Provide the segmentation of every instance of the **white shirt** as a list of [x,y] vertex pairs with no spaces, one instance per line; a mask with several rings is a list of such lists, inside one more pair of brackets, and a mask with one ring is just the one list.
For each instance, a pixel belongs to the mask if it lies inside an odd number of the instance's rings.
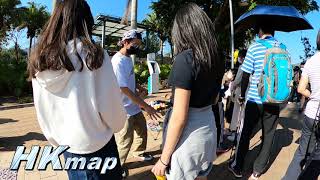
[[302,74],[303,75],[301,76],[308,77],[311,88],[311,93],[309,102],[307,104],[305,111],[305,115],[312,119],[315,119],[317,110],[319,106],[320,100],[320,72],[319,74],[320,68],[320,52],[318,51],[315,55],[308,60],[307,61],[304,67]]
[[[132,92],[136,93],[136,84],[135,79],[134,66],[131,58],[124,55],[119,52],[113,56],[112,60],[111,60],[114,72],[117,78],[118,83],[120,87],[125,87],[129,88]],[[131,101],[126,95],[122,93],[122,100],[128,116],[132,116],[137,114],[141,112],[141,110],[139,106]]]
[[[126,118],[126,114],[122,106],[120,90],[113,72],[109,56],[106,52],[103,64],[99,69],[91,71],[88,69],[84,60],[86,55],[85,51],[82,47],[82,44],[79,40],[75,50],[73,45],[73,41],[69,41],[67,48],[67,53],[74,66],[77,71],[68,72],[67,70],[55,71],[51,71],[47,70],[36,74],[36,78],[32,79],[35,106],[39,123],[42,130],[46,138],[53,146],[64,145],[70,146],[69,152],[73,153],[82,154],[92,153],[104,147],[109,141],[115,132],[119,131],[123,128]],[[83,70],[79,73],[80,63],[74,52],[78,52],[84,64]]]

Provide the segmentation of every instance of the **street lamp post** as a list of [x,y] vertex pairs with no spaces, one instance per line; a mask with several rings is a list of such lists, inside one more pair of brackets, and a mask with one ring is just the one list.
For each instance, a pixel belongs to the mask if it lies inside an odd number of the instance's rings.
[[231,69],[234,69],[234,26],[233,11],[232,0],[229,0],[229,5],[230,15],[231,33],[230,44],[231,42]]
[[[230,27],[231,35],[230,39],[231,49],[231,69],[234,69],[234,52],[235,48],[234,41],[234,24],[233,11],[232,0],[229,0],[229,5],[230,15],[230,19],[231,29]],[[239,3],[240,6],[247,6],[249,5],[248,0],[241,0]]]
[[[131,3],[131,29],[137,29],[137,9],[138,3],[137,1],[139,0],[132,0]],[[134,64],[136,60],[136,55],[131,55],[131,57]]]

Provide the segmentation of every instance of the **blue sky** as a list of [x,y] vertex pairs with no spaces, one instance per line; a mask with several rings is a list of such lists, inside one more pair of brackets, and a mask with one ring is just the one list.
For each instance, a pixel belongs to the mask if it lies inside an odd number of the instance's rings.
[[[127,0],[87,0],[91,8],[93,15],[96,16],[99,14],[113,15],[115,16],[122,17],[124,13],[124,8],[125,10]],[[150,11],[149,7],[154,0],[138,0],[139,4],[138,5],[138,20],[142,21]],[[27,2],[32,1],[47,6],[48,10],[51,11],[52,9],[52,0],[21,0],[21,1],[24,6]]]
[[[297,63],[300,61],[299,56],[303,55],[303,51],[304,49],[301,43],[301,37],[306,37],[310,38],[311,44],[316,47],[315,41],[317,33],[320,28],[320,12],[312,12],[306,15],[306,19],[311,23],[314,28],[313,30],[300,31],[289,33],[276,32],[276,38],[287,45],[288,49],[292,56],[293,63]],[[126,5],[126,0],[87,0],[91,7],[94,16],[101,14],[111,15],[121,17],[123,16]],[[142,21],[151,11],[149,7],[154,0],[138,0],[139,4],[138,5],[138,21]],[[52,7],[52,0],[34,0],[34,2],[42,4],[47,6],[48,10],[51,11]],[[22,38],[20,43],[27,48],[28,42],[25,38]],[[24,5],[31,0],[21,0],[22,4]],[[169,47],[165,47],[165,51],[169,51]],[[317,0],[317,1],[320,6],[320,0]]]

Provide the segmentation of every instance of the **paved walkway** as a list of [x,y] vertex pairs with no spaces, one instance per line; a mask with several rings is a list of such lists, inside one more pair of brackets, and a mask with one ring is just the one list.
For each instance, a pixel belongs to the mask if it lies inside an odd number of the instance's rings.
[[[38,145],[43,146],[48,144],[38,125],[35,114],[35,109],[32,107],[26,108],[0,111],[0,168],[9,168],[15,150],[17,145],[25,145],[29,151],[31,145]],[[289,164],[298,145],[297,141],[300,134],[299,130],[302,118],[298,114],[294,105],[290,105],[281,111],[281,118],[276,135],[276,141],[273,153],[272,164],[266,174],[262,176],[261,180],[280,180],[284,174]],[[55,171],[51,170],[43,171],[26,171],[21,168],[18,172],[18,180],[66,180],[67,178],[65,171]],[[127,165],[130,170],[130,176],[127,180],[150,180],[154,179],[153,175],[150,172],[152,165],[155,161],[151,163],[147,163],[137,162],[130,154]],[[233,179],[232,175],[227,171],[227,161],[230,154],[228,153],[218,157],[214,164],[214,168],[210,175],[209,179],[218,179],[229,180]],[[155,140],[156,134],[149,132],[148,143],[148,151],[158,158],[160,153],[161,135]],[[246,175],[249,175],[249,170],[252,163],[252,159],[256,155],[259,148],[259,139],[260,135],[259,133],[251,140],[251,150],[247,158],[249,163],[246,166]],[[22,166],[26,165],[22,162]]]

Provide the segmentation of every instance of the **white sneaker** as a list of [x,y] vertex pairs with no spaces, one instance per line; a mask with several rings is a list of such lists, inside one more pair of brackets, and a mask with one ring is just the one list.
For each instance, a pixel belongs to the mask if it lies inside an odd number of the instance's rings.
[[258,180],[260,178],[261,174],[254,173],[250,176],[249,180]]

